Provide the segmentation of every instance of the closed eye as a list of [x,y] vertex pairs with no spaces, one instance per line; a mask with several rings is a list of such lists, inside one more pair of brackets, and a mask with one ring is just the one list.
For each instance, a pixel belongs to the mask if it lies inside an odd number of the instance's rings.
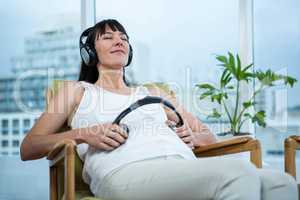
[[103,39],[112,39],[112,37],[103,37]]

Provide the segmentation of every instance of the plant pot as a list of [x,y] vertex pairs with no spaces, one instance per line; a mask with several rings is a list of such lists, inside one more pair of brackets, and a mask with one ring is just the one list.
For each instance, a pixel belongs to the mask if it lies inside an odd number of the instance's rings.
[[227,139],[237,136],[251,136],[249,137],[253,136],[253,134],[246,132],[233,133],[232,131],[226,131],[228,132],[224,132],[218,133],[216,134],[219,140],[220,139]]
[[225,132],[217,133],[217,136],[224,136],[228,135],[235,136],[245,136],[252,135],[252,134],[247,132],[243,132],[233,133],[232,131],[229,131]]

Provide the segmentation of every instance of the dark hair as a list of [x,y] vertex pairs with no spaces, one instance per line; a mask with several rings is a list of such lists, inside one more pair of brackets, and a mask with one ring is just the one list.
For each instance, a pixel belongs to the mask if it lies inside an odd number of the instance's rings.
[[[113,31],[119,31],[125,34],[126,36],[129,41],[129,37],[125,29],[117,20],[113,19],[107,19],[101,21],[94,25],[93,30],[88,36],[85,43],[88,43],[90,47],[92,47],[95,51],[95,41],[96,37],[98,37],[105,33],[106,26],[108,26]],[[78,81],[85,81],[90,83],[94,83],[98,80],[99,74],[97,67],[97,64],[91,66],[87,66],[82,60],[81,63],[81,67]],[[125,75],[125,67],[123,67],[123,79],[124,83],[128,86],[130,86],[130,83],[126,80]],[[98,59],[97,62],[95,63],[98,63]]]

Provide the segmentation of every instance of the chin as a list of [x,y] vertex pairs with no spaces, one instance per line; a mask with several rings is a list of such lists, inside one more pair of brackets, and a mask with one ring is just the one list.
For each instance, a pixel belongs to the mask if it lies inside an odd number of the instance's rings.
[[121,62],[117,63],[111,63],[110,67],[111,65],[111,68],[116,69],[122,69],[126,64],[124,62]]

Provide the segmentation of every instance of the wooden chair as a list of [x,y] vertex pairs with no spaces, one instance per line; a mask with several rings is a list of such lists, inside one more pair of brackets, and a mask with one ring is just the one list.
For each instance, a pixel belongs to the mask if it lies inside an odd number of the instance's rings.
[[[291,175],[296,179],[296,150],[300,150],[300,136],[292,135],[294,136],[289,136],[289,137],[285,139],[284,147],[285,157],[285,172],[289,173]],[[300,200],[300,184],[298,184],[298,188],[299,200]]]
[[[63,199],[70,200],[100,200],[99,198],[95,198],[90,191],[88,185],[82,181],[82,172],[83,164],[78,155],[76,149],[76,142],[72,140],[67,139],[57,143],[49,153],[47,157],[49,161],[50,175],[50,200],[57,200]],[[261,149],[260,142],[256,139],[246,136],[241,137],[235,137],[232,139],[225,140],[203,147],[195,148],[193,151],[197,157],[203,157],[218,156],[249,151],[250,153],[250,159],[258,168],[262,168]],[[59,81],[55,81],[53,87],[47,91],[47,103],[55,94],[59,85],[63,82]],[[63,128],[62,126],[62,130],[68,129],[66,122]],[[164,85],[162,89],[168,89]],[[144,85],[147,87],[150,85]],[[163,85],[159,85],[160,88]]]

